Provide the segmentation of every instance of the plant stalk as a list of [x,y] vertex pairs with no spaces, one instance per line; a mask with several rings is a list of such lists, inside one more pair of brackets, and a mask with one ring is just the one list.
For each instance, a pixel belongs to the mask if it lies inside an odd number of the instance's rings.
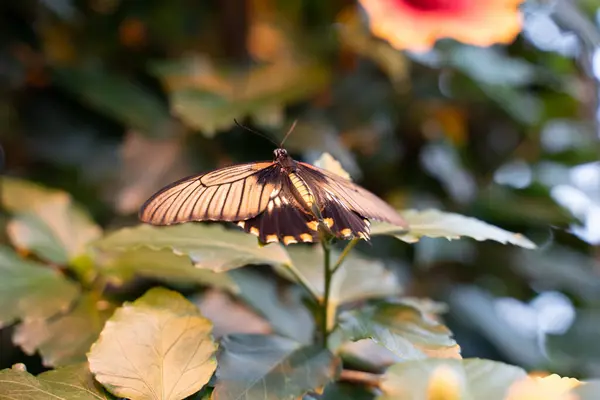
[[340,255],[338,259],[332,269],[332,274],[334,274],[341,266],[343,262],[352,249],[357,245],[360,240],[359,238],[353,238],[348,244]]
[[323,342],[322,343],[323,348],[327,348],[329,332],[328,330],[329,308],[329,303],[331,284],[331,280],[333,275],[333,271],[331,267],[330,250],[330,243],[328,239],[324,239],[322,242],[324,257],[324,293],[323,300],[321,304],[321,330]]

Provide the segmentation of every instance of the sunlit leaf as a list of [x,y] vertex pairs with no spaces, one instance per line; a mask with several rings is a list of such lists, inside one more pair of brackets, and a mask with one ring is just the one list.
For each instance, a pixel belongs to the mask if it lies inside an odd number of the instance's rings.
[[[330,296],[331,318],[335,318],[335,311],[340,304],[370,298],[385,297],[399,294],[401,290],[396,277],[392,272],[386,269],[382,262],[368,259],[355,255],[351,255],[346,258],[341,266],[334,275],[331,283]],[[323,296],[324,292],[323,251],[320,246],[306,247],[295,246],[288,249],[295,271],[304,277],[314,293]],[[277,266],[276,271],[290,280],[297,281],[296,276],[290,272],[289,267]],[[334,251],[331,257],[335,263],[340,254]],[[333,320],[328,324],[333,327]]]
[[232,335],[223,339],[221,351],[218,358],[217,383],[213,397],[220,400],[257,399],[296,399],[309,391],[318,390],[334,379],[337,373],[339,362],[330,352],[317,346],[302,347],[299,343],[292,340],[276,336],[258,335]]
[[96,260],[103,275],[115,283],[120,284],[129,280],[136,276],[152,278],[177,284],[188,284],[207,285],[225,289],[233,293],[239,292],[239,288],[227,273],[218,273],[211,270],[194,267],[189,256],[176,254],[170,249],[155,250],[148,248],[137,248],[130,250],[118,251],[111,253],[101,253],[97,255]]
[[[49,261],[60,264],[65,264],[84,253],[87,244],[101,235],[101,230],[84,211],[74,204],[70,196],[63,192],[49,190],[27,182],[10,179],[3,179],[5,186],[3,195],[4,203],[9,209],[17,213],[14,219],[10,221],[7,228],[9,236],[15,247],[31,251]],[[19,204],[16,196],[26,196],[26,200]]]
[[406,210],[400,213],[409,224],[409,231],[404,234],[402,228],[383,223],[373,223],[371,230],[371,235],[392,235],[408,243],[414,243],[424,236],[436,238],[457,239],[463,236],[469,237],[479,241],[492,240],[505,244],[512,244],[530,249],[536,248],[535,244],[521,234],[509,232],[471,217],[468,217],[453,213],[448,213],[432,209],[422,211],[412,210]]
[[570,394],[572,389],[576,388],[583,383],[575,378],[561,377],[553,373],[552,375],[540,377],[538,376],[527,376],[518,380],[512,384],[507,392],[506,400],[528,400],[534,398],[540,398],[546,400],[563,400],[574,399]]
[[509,386],[515,381],[524,377],[526,373],[520,368],[497,362],[477,359],[455,360],[427,359],[398,363],[389,368],[384,375],[380,387],[383,393],[376,399],[381,400],[413,400],[426,398],[435,399],[472,399],[503,400]]
[[0,247],[0,326],[8,324],[17,319],[21,319],[27,321],[47,318],[67,309],[80,292],[77,285],[71,282],[57,272],[40,264],[23,260],[8,247]]
[[47,200],[60,192],[60,191],[48,188],[25,180],[8,177],[1,177],[2,189],[0,193],[3,205],[7,211],[14,213],[31,211],[35,209],[36,205]]
[[346,342],[369,338],[383,346],[399,357],[404,360],[421,359],[428,357],[449,358],[460,358],[460,348],[452,338],[450,330],[445,326],[438,322],[410,303],[405,304],[400,301],[396,303],[380,303],[351,311],[347,311],[340,314],[338,327],[333,333],[330,339],[330,346],[336,348]]
[[81,297],[71,311],[46,320],[32,320],[24,322],[17,326],[13,338],[14,343],[20,346],[26,353],[31,355],[38,351],[42,357],[43,364],[47,366],[60,366],[85,361],[87,353],[102,329],[105,322],[115,309],[105,300],[101,299],[94,295],[88,294]]
[[350,175],[343,168],[340,162],[333,158],[329,153],[325,152],[314,163],[315,166],[336,174],[346,179],[351,180]]
[[313,317],[303,303],[300,288],[280,285],[274,280],[255,271],[240,269],[229,273],[240,289],[239,296],[272,324],[274,330],[283,335],[305,344],[312,342],[314,331],[314,324]]
[[54,69],[55,78],[60,85],[99,111],[131,128],[137,129],[150,135],[157,137],[164,136],[172,122],[166,106],[162,104],[158,98],[141,86],[123,76],[112,74],[107,70],[88,68],[63,68]]
[[135,400],[146,399],[180,400],[198,391],[208,382],[216,367],[214,356],[216,346],[211,337],[212,325],[209,320],[201,316],[197,308],[178,293],[155,287],[133,303],[126,303],[109,319],[101,333],[98,341],[93,345],[88,357],[90,368],[97,380],[115,395]]
[[220,272],[250,264],[268,264],[273,265],[286,264],[290,262],[289,258],[283,247],[275,245],[260,247],[255,237],[239,230],[227,229],[219,225],[197,224],[190,223],[165,227],[156,227],[148,225],[139,225],[135,227],[122,229],[106,236],[94,244],[102,251],[119,251],[130,250],[145,247],[158,250],[167,248],[172,250],[177,254],[184,254],[190,256],[197,267],[209,269]]
[[[380,373],[386,370],[390,366],[405,359],[397,355],[379,343],[369,338],[344,343],[337,352],[344,362],[360,370],[369,371],[376,373]],[[420,358],[420,354],[415,357]],[[336,340],[334,335],[332,339]]]
[[7,232],[14,246],[18,249],[26,250],[38,255],[43,259],[58,264],[67,264],[69,257],[66,250],[52,231],[39,217],[33,214],[22,214],[9,221],[7,225]]
[[68,366],[45,372],[35,377],[27,372],[15,369],[0,370],[0,400],[47,400],[51,399],[58,400],[109,400],[114,398],[101,387],[93,378],[86,364],[81,363]]

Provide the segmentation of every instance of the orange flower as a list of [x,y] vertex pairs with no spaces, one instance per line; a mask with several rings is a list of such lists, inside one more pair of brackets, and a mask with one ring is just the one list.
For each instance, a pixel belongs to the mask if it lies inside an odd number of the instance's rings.
[[432,47],[439,38],[452,38],[465,43],[480,46],[487,46],[497,43],[511,43],[521,30],[522,20],[518,7],[525,0],[359,0],[369,16],[371,29],[375,35],[389,41],[395,48],[417,51],[424,51]]

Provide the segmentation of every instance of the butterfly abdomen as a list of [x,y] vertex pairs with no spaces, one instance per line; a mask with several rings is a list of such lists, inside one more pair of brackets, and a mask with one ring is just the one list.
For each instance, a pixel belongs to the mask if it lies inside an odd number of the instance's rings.
[[307,207],[310,209],[314,203],[314,198],[313,194],[311,190],[304,180],[294,173],[292,172],[288,175],[291,181],[299,196]]

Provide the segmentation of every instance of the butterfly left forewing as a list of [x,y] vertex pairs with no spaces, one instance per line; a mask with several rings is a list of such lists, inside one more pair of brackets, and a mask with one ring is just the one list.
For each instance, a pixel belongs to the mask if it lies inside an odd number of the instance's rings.
[[281,187],[280,174],[280,168],[276,163],[268,162],[236,165],[219,169],[206,174],[189,177],[176,182],[162,189],[154,195],[141,207],[139,216],[142,221],[156,225],[168,225],[193,221],[237,221],[251,218],[261,213],[267,206],[270,199],[278,193]]

